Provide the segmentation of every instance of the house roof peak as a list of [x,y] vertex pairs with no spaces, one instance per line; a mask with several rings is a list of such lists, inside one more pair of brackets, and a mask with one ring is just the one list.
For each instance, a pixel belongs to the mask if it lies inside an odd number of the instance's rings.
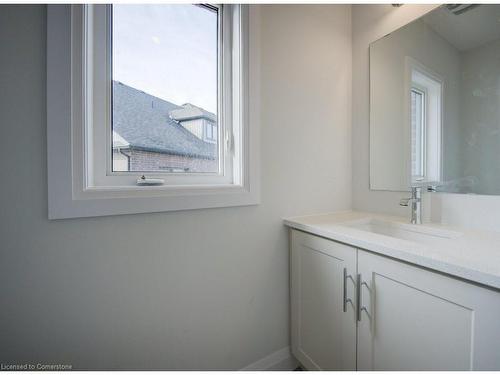
[[183,108],[172,103],[161,99],[117,81],[113,81],[113,133],[114,147],[128,147],[148,151],[213,159],[217,156],[216,145],[204,141],[198,138],[189,131],[169,117],[172,111]]
[[178,122],[200,119],[205,119],[212,122],[216,122],[216,115],[202,108],[197,106],[190,103],[184,103],[181,108],[173,109],[170,113],[170,118]]

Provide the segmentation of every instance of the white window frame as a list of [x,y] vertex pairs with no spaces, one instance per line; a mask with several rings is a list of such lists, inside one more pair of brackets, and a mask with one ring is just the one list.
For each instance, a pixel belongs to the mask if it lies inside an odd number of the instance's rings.
[[220,173],[148,173],[147,177],[164,179],[166,184],[159,186],[138,186],[134,183],[142,173],[112,172],[110,105],[109,94],[111,89],[109,34],[110,7],[105,5],[49,5],[47,16],[47,112],[49,215],[51,219],[219,207],[259,204],[260,183],[258,173],[258,121],[256,100],[250,100],[258,91],[258,56],[250,58],[248,51],[250,43],[257,49],[258,38],[249,38],[249,6],[226,4],[220,7],[222,33],[219,37],[221,45],[222,77],[219,89],[223,99],[219,101],[219,134],[224,137],[219,142],[220,164]]
[[[444,78],[423,64],[409,56],[405,56],[405,91],[406,95],[405,106],[405,116],[408,122],[407,130],[408,158],[407,164],[408,166],[409,186],[432,185],[441,183],[443,179],[443,170],[442,166],[443,160],[443,142],[442,137],[444,117],[444,104],[445,82]],[[410,95],[412,87],[416,87],[421,91],[425,92],[425,163],[424,168],[425,174],[423,178],[415,179],[411,172],[411,114]]]

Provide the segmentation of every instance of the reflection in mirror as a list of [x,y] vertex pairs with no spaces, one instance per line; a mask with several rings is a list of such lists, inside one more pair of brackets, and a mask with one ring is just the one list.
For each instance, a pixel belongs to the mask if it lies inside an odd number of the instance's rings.
[[407,58],[406,64],[410,73],[408,86],[410,106],[410,132],[411,152],[410,156],[411,164],[411,186],[423,183],[433,184],[437,184],[442,181],[441,170],[441,165],[442,145],[441,141],[442,125],[442,108],[443,86],[444,79],[410,58]]
[[370,47],[370,187],[377,190],[408,191],[411,185],[435,186],[437,191],[461,193],[490,194],[500,195],[500,5],[464,5],[448,4],[439,7],[417,20],[373,43]]

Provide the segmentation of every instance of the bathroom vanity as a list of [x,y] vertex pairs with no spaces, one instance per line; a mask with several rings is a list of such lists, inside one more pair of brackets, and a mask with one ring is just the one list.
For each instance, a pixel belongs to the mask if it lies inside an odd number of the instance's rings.
[[332,214],[292,218],[284,221],[290,229],[291,272],[291,312],[292,352],[305,369],[316,370],[500,370],[500,233],[465,230],[430,224],[414,225],[404,222],[402,218],[356,212],[342,212]]
[[[412,210],[412,225],[401,218],[354,212],[294,218],[284,221],[290,229],[291,269],[291,308],[292,352],[306,369],[321,370],[500,370],[500,232],[477,231],[434,224],[420,225],[422,193],[500,195],[500,112],[499,101],[500,5],[445,4],[375,41],[369,46],[370,98],[370,196],[375,199],[380,196],[375,191],[384,189],[386,197],[393,195],[395,205],[401,196],[394,192],[412,192],[399,202]],[[438,222],[440,206],[429,205],[427,213]],[[388,211],[395,212],[394,207],[387,207]]]

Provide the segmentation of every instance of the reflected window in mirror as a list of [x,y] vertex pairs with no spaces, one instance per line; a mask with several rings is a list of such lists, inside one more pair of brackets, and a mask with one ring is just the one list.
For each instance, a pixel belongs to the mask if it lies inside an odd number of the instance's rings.
[[412,176],[415,181],[423,181],[425,177],[425,126],[426,128],[425,119],[425,92],[415,87],[412,87],[411,92],[411,142],[412,148],[411,152]]
[[500,195],[500,4],[481,4],[470,7],[461,7],[459,13],[453,10],[457,7],[440,6],[411,22],[370,44],[370,188],[376,190],[407,191],[411,185],[432,185],[440,192]]
[[409,92],[410,107],[411,157],[411,185],[420,185],[424,183],[437,184],[441,182],[442,178],[442,129],[443,115],[442,111],[443,103],[443,78],[422,64],[411,58],[407,57],[408,70],[410,73],[408,88]]

